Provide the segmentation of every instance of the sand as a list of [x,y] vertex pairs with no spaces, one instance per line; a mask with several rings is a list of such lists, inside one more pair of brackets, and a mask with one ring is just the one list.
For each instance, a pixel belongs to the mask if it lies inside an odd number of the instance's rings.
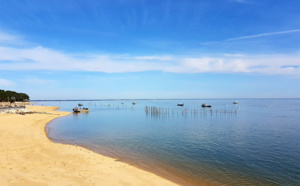
[[177,184],[151,173],[140,169],[133,166],[93,152],[79,146],[60,144],[51,142],[47,137],[45,131],[45,125],[53,119],[70,114],[69,112],[54,111],[59,107],[31,106],[27,106],[28,109],[39,112],[46,112],[50,114],[28,114],[24,115],[12,114],[0,114],[0,185],[68,185],[163,185],[165,186]]

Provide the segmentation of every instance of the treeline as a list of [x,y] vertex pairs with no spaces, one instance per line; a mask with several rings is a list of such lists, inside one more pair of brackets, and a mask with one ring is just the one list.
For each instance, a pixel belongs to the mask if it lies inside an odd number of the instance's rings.
[[0,88],[0,102],[6,102],[10,101],[8,102],[23,101],[29,101],[30,99],[28,95],[24,93],[18,93],[14,91],[6,90],[8,91],[2,90]]

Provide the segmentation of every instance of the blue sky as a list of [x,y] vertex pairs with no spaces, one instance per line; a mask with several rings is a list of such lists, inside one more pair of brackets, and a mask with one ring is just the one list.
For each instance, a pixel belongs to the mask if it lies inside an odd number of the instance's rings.
[[61,1],[51,0],[0,0],[0,88],[29,93],[31,99],[87,99],[184,98],[265,98],[300,97],[300,0],[266,0],[262,1],[254,0],[143,0],[67,0]]

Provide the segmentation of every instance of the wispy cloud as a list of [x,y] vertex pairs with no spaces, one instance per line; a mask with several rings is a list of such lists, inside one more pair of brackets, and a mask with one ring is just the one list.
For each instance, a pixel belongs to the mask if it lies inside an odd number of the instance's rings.
[[[222,73],[252,73],[275,74],[295,74],[300,75],[300,68],[282,68],[282,66],[300,66],[300,53],[284,55],[253,55],[249,56],[244,54],[225,54],[221,56],[204,55],[193,57],[187,56],[165,55],[142,56],[122,55],[118,55],[80,54],[72,54],[47,48],[41,46],[35,47],[24,47],[2,46],[0,44],[0,70],[9,70],[14,71],[23,70],[41,70],[64,71],[91,71],[111,73],[136,72],[147,71],[160,71],[178,73],[201,73],[205,72]],[[41,83],[45,83],[43,80],[32,80],[30,82]]]
[[48,80],[37,78],[28,78],[30,79],[25,79],[24,82],[28,84],[40,85],[44,85],[56,83],[56,81],[52,80]]
[[19,37],[17,36],[8,34],[4,32],[0,32],[0,44],[8,44],[17,42],[19,39]]
[[14,86],[15,84],[15,83],[9,80],[4,79],[0,79],[0,86],[7,87]]
[[248,0],[231,0],[231,1],[239,3],[248,3]]
[[214,41],[201,43],[199,44],[203,45],[220,44],[218,43],[226,42],[242,40],[257,38],[269,36],[279,35],[295,33],[300,33],[300,29],[295,29],[293,30],[289,30],[277,32],[272,32],[259,34],[244,36],[232,38],[227,39],[218,41]]
[[11,34],[10,34],[6,32],[4,32],[0,30],[0,46],[19,46],[17,47],[24,46],[32,46],[33,44],[29,42],[24,40],[24,39],[21,35]]
[[253,35],[245,36],[234,38],[232,38],[224,40],[225,41],[232,41],[237,40],[248,39],[262,37],[276,35],[286,34],[300,32],[300,29],[294,29],[296,30],[291,30],[276,32],[265,33]]
[[222,55],[226,56],[224,57],[245,57],[245,55],[243,54],[233,53],[235,54],[226,53]]
[[141,60],[156,60],[165,61],[170,60],[173,58],[170,56],[137,56],[135,57],[134,58],[134,59]]

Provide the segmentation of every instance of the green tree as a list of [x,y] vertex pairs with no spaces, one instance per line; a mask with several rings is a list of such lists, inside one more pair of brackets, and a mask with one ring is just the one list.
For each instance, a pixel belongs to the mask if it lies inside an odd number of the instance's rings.
[[30,98],[27,94],[23,93],[18,93],[14,91],[6,90],[8,91],[2,90],[0,88],[0,102],[11,102],[12,100],[15,101],[29,101],[30,99]]
[[5,98],[7,98],[6,93],[5,91],[0,89],[0,100],[1,102],[5,101]]

